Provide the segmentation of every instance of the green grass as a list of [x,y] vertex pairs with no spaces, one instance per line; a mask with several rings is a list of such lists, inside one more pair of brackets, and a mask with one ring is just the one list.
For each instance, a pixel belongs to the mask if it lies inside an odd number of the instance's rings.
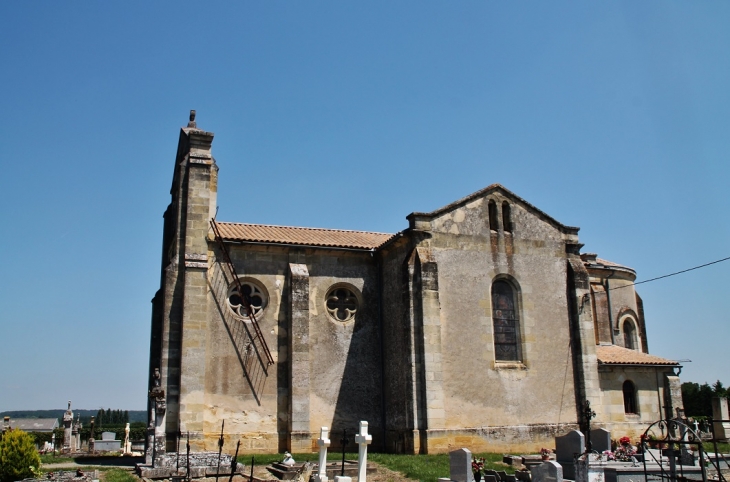
[[137,482],[140,480],[129,470],[122,469],[118,468],[112,468],[104,472],[103,477],[105,482]]
[[[440,477],[449,477],[449,454],[423,455],[404,455],[369,453],[368,460],[403,474],[408,478],[426,482],[434,482]],[[484,457],[486,469],[501,470],[514,474],[514,468],[502,463],[503,454],[484,453],[472,454],[476,457]],[[280,462],[284,459],[284,454],[259,454],[254,456],[256,465],[268,465],[274,462]],[[315,452],[305,454],[293,454],[293,458],[298,462],[309,461],[317,461],[318,456]],[[328,452],[328,462],[341,460],[341,453]],[[249,466],[252,455],[240,455],[237,460]],[[346,453],[345,458],[349,460],[357,460],[358,455],[354,453]]]
[[[725,454],[726,453],[730,453],[730,443],[717,443],[717,450],[721,453]],[[707,452],[714,452],[715,448],[713,443],[705,442],[703,444],[703,450]]]
[[46,464],[65,463],[72,462],[75,460],[71,457],[55,456],[52,454],[41,454],[40,456],[42,464]]

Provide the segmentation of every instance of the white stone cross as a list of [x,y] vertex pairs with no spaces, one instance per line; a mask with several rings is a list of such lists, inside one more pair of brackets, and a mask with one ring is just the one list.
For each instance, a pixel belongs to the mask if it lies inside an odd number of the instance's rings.
[[373,436],[368,434],[368,422],[364,421],[360,421],[359,432],[355,437],[355,441],[359,446],[358,469],[358,482],[366,482],[367,456],[367,445],[371,444]]
[[328,427],[321,427],[320,433],[320,437],[317,441],[317,445],[320,447],[319,458],[318,472],[315,477],[316,482],[327,482],[328,478],[326,469],[327,457],[327,448],[330,446],[331,442],[328,436],[329,431]]

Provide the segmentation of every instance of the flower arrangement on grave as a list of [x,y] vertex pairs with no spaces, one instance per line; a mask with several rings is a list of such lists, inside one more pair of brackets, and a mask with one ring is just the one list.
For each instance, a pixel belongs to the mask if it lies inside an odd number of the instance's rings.
[[625,436],[620,438],[618,442],[614,442],[611,444],[615,447],[613,451],[604,451],[603,453],[609,461],[631,461],[633,456],[637,454],[636,448],[631,445],[630,437]]
[[552,452],[552,450],[547,448],[541,448],[540,451],[540,455],[542,456],[542,460],[549,460],[550,455]]
[[472,457],[471,466],[472,464],[472,470],[476,480],[477,476],[479,476],[479,479],[484,470],[485,466],[485,460],[484,458],[480,458]]

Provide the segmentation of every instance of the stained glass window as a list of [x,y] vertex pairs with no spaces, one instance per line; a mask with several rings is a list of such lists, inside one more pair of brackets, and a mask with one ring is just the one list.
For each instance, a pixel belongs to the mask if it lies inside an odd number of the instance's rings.
[[518,348],[519,332],[519,320],[516,305],[514,289],[508,282],[501,280],[493,282],[492,289],[492,299],[495,355],[496,361],[519,361],[519,352]]

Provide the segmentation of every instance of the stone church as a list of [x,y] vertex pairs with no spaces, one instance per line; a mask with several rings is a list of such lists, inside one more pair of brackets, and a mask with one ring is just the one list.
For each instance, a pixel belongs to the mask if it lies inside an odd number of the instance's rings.
[[215,221],[218,167],[211,151],[213,134],[197,128],[193,111],[188,126],[181,129],[168,206],[164,218],[160,289],[153,298],[150,362],[151,416],[156,420],[159,450],[175,451],[179,431],[189,433],[193,450],[215,450],[223,419],[227,443],[242,440],[241,453],[312,452],[322,426],[330,427],[333,448],[340,447],[343,429],[351,436],[360,420],[368,421],[374,450],[401,453],[436,453],[467,446],[473,451],[518,452],[553,446],[553,437],[584,425],[587,404],[595,414],[590,426],[611,429],[614,437],[637,436],[651,422],[674,415],[681,406],[679,363],[649,354],[642,300],[634,290],[635,270],[580,251],[579,228],[565,225],[497,183],[431,212],[411,212],[402,231],[395,234]]

